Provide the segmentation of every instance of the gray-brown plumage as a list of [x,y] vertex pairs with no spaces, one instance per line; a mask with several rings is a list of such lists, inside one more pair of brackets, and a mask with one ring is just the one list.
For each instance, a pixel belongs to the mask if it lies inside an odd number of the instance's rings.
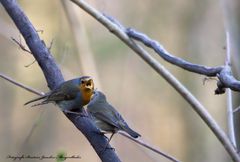
[[134,131],[133,131],[124,120],[122,117],[114,107],[107,102],[106,97],[103,93],[99,91],[95,91],[93,96],[87,107],[87,112],[90,114],[96,125],[101,131],[108,133],[112,133],[112,134],[109,140],[110,141],[113,135],[120,130],[123,131],[127,132],[128,134],[134,138],[136,138],[140,136],[141,135]]
[[82,77],[66,81],[61,84],[56,88],[45,95],[41,97],[31,100],[24,104],[25,105],[41,100],[44,100],[32,106],[36,106],[49,103],[54,102],[59,105],[62,110],[66,112],[74,109],[78,109],[81,108],[89,102],[93,94],[94,88],[94,84],[92,78],[88,76],[82,76]]

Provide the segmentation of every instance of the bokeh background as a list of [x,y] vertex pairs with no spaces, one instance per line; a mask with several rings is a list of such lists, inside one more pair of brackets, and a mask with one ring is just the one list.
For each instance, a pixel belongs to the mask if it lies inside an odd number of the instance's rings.
[[[106,94],[110,102],[115,106],[128,122],[131,127],[142,135],[142,140],[177,158],[182,161],[191,162],[220,162],[231,161],[224,148],[206,125],[179,94],[160,76],[130,49],[95,20],[79,8],[70,3],[66,3],[56,0],[37,0],[33,1],[25,0],[18,0],[21,6],[37,30],[44,30],[38,34],[48,46],[53,42],[51,51],[63,73],[66,80],[83,75],[90,75],[96,80],[96,86]],[[117,19],[127,27],[132,27],[145,33],[162,44],[172,54],[194,63],[212,66],[224,65],[225,55],[225,36],[223,10],[220,1],[176,0],[152,0],[146,1],[134,0],[130,1],[124,0],[89,0],[88,2],[100,11],[112,16]],[[60,152],[64,152],[68,155],[80,155],[81,159],[73,160],[68,158],[68,161],[100,161],[93,149],[85,138],[63,114],[57,107],[51,104],[33,108],[22,105],[27,101],[37,96],[6,81],[0,79],[0,155],[1,161],[11,161],[5,158],[9,155],[55,155]],[[31,55],[21,50],[11,39],[11,36],[25,44],[18,31],[2,6],[0,6],[0,72],[15,79],[20,82],[40,91],[47,92],[48,88],[44,77],[37,63],[25,67],[35,61]],[[165,62],[151,50],[147,49],[156,59],[173,73],[203,104],[222,128],[226,131],[226,95],[215,96],[216,80],[210,80],[203,84],[204,76],[198,75],[185,71]],[[139,161],[169,161],[164,158],[142,147],[120,135],[116,135],[111,142],[122,161],[128,162]]]

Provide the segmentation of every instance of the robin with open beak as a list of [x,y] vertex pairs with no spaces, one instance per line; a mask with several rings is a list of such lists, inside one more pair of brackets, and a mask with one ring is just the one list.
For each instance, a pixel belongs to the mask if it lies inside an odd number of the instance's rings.
[[141,136],[141,135],[136,132],[129,127],[122,117],[114,107],[108,103],[108,102],[105,95],[102,92],[98,91],[94,91],[94,94],[92,98],[87,107],[87,111],[90,115],[98,128],[104,133],[112,133],[106,146],[103,151],[105,150],[108,144],[112,138],[114,134],[118,132],[119,131],[124,131],[134,138],[137,138]]
[[24,104],[24,105],[41,100],[43,100],[43,101],[32,106],[36,106],[50,103],[54,102],[59,105],[62,111],[66,113],[74,113],[73,110],[77,110],[81,109],[82,111],[83,106],[84,106],[89,103],[94,91],[94,83],[92,78],[88,76],[82,76],[82,77],[66,81],[61,84],[53,90],[38,98],[31,100]]

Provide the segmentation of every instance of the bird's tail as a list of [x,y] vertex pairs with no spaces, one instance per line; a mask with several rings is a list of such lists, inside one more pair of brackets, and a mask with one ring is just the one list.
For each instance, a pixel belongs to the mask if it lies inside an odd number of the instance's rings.
[[[25,103],[24,105],[27,105],[33,102],[35,102],[46,98],[48,96],[45,95],[40,97],[39,97],[31,100]],[[33,106],[37,106],[43,104],[45,104],[44,100],[43,102],[33,105]]]
[[134,138],[137,138],[141,136],[141,135],[133,130],[125,123],[122,128],[125,132],[126,132],[131,136]]

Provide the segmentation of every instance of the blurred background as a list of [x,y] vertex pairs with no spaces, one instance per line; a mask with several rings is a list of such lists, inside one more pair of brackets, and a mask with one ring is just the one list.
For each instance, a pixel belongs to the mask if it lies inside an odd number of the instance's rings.
[[[152,69],[136,54],[95,20],[79,8],[75,6],[68,1],[48,0],[31,1],[27,0],[19,0],[20,5],[37,30],[43,30],[39,34],[48,47],[53,40],[51,52],[59,65],[66,80],[83,75],[89,75],[93,77],[97,87],[107,95],[108,99],[119,111],[132,128],[142,135],[142,140],[177,158],[181,161],[193,162],[220,162],[231,161],[224,148],[201,119],[178,93],[160,76]],[[129,1],[125,0],[89,0],[88,2],[98,10],[114,17],[127,27],[132,27],[147,34],[152,38],[159,41],[170,53],[194,63],[212,66],[224,65],[225,56],[225,41],[224,20],[222,7],[220,1],[176,0],[152,0],[145,2],[138,0]],[[77,155],[81,156],[81,160],[68,159],[68,161],[100,161],[98,157],[86,139],[53,103],[39,107],[32,108],[22,105],[27,101],[37,96],[6,81],[1,79],[0,84],[0,155],[1,161],[11,161],[5,158],[9,155],[23,155],[47,156],[65,152],[68,156]],[[31,55],[21,50],[11,39],[11,36],[25,44],[18,31],[2,6],[0,6],[0,72],[15,79],[20,82],[40,91],[47,92],[48,88],[44,77],[37,63],[30,64],[35,60]],[[156,59],[173,73],[203,104],[221,127],[226,131],[226,95],[214,95],[216,80],[210,80],[203,84],[204,76],[194,74],[178,68],[164,61],[151,50],[147,49]],[[164,162],[168,160],[144,148],[120,135],[116,135],[111,142],[121,160],[125,162],[140,161],[160,161]]]

